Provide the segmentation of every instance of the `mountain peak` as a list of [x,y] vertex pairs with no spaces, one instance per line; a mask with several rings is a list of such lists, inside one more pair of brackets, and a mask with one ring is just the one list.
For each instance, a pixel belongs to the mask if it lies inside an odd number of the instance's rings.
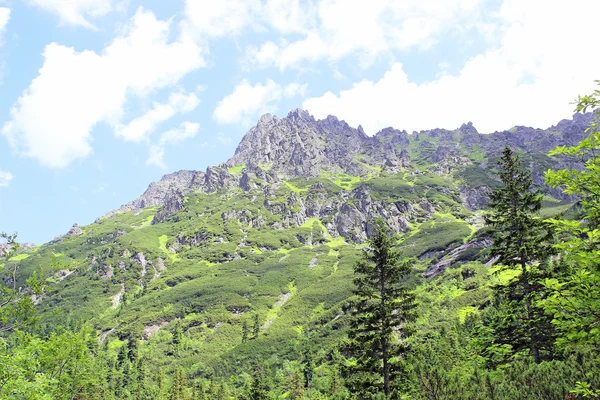
[[297,108],[290,111],[287,116],[288,119],[299,119],[301,120],[315,122],[315,120],[313,116],[307,111],[299,108]]
[[469,134],[477,134],[479,133],[475,127],[474,127],[472,122],[470,121],[466,123],[463,123],[459,129],[461,132]]

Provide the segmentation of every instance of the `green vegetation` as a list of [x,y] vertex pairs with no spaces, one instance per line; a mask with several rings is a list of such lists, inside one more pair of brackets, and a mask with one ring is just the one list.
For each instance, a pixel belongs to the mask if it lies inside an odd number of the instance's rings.
[[[414,166],[394,175],[369,166],[370,173],[362,177],[326,172],[317,178],[288,180],[267,190],[198,192],[188,193],[181,209],[162,222],[152,224],[158,208],[120,213],[84,227],[84,234],[68,236],[23,253],[14,236],[2,235],[8,249],[0,257],[0,399],[326,399],[369,398],[436,399],[591,399],[600,397],[600,319],[600,252],[599,162],[600,136],[594,123],[588,138],[576,146],[554,150],[553,155],[587,160],[584,169],[548,171],[548,183],[581,200],[575,205],[533,192],[529,175],[523,174],[513,154],[507,150],[497,177],[478,147],[472,150],[473,165],[458,167],[451,176],[433,174],[428,160],[441,139],[425,135],[408,150],[415,154]],[[365,222],[369,209],[394,222],[405,216],[409,223],[394,228],[406,230],[398,237],[379,230],[369,238],[337,235]],[[459,185],[496,187],[488,210],[475,213],[463,208]],[[354,214],[346,222],[319,210],[344,206]],[[579,110],[600,105],[600,93],[580,99]],[[425,280],[423,272],[441,260],[449,264],[436,275]],[[550,157],[522,157],[525,168],[531,163],[552,166]],[[476,230],[482,214],[487,216],[488,227]],[[398,263],[397,250],[413,260]],[[491,243],[491,250],[483,244],[463,250],[474,242]],[[484,266],[494,256],[499,256],[499,264]],[[235,166],[228,172],[240,174],[244,166]],[[387,359],[382,349],[393,349]]]
[[356,287],[354,293],[357,298],[352,314],[348,336],[350,341],[343,346],[344,352],[350,354],[350,358],[342,367],[347,386],[352,393],[362,398],[377,398],[382,392],[386,398],[399,398],[401,371],[401,361],[407,351],[406,336],[409,331],[406,325],[416,319],[414,297],[402,281],[411,272],[412,266],[411,260],[400,261],[400,254],[395,250],[393,237],[382,220],[378,220],[374,235],[369,240],[369,249],[365,251],[363,258],[356,263],[354,283]]
[[246,165],[244,164],[240,164],[242,165],[237,165],[229,168],[228,171],[231,174],[237,174],[241,173],[245,168],[246,170]]
[[492,339],[487,352],[496,352],[501,349],[504,353],[512,354],[526,350],[532,357],[535,363],[553,359],[555,335],[552,323],[552,317],[539,304],[541,299],[547,296],[540,282],[552,275],[548,260],[552,253],[553,229],[538,216],[544,198],[539,189],[534,191],[531,173],[523,170],[518,156],[507,146],[504,150],[499,164],[501,179],[504,185],[491,192],[489,205],[493,211],[486,216],[486,222],[495,229],[494,243],[490,254],[509,270],[520,269],[519,274],[504,285],[495,287],[500,303],[496,317],[490,324]]

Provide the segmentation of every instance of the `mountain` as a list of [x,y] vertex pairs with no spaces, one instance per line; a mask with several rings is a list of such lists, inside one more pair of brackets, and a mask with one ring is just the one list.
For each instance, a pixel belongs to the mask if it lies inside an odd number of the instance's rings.
[[[578,144],[594,116],[581,113],[544,130],[518,126],[508,131],[480,134],[470,122],[454,130],[436,129],[410,133],[387,127],[372,137],[332,116],[317,121],[304,110],[293,110],[283,119],[266,113],[243,138],[231,160],[205,171],[178,171],[155,182],[138,198],[84,227],[75,226],[65,235],[17,256],[22,278],[40,267],[52,277],[52,290],[35,299],[46,327],[85,319],[98,331],[99,340],[116,349],[131,337],[141,337],[152,350],[151,362],[158,366],[182,365],[200,375],[214,373],[223,376],[244,370],[257,361],[271,359],[274,353],[283,360],[296,360],[299,340],[307,332],[314,332],[312,340],[326,352],[343,338],[347,312],[351,308],[353,266],[373,228],[373,220],[381,216],[398,235],[404,255],[419,259],[411,281],[425,300],[433,287],[444,287],[454,295],[427,300],[431,306],[420,311],[431,319],[464,318],[491,300],[487,274],[493,264],[485,250],[492,243],[483,224],[487,192],[499,184],[494,172],[496,161],[505,144],[517,150],[537,183],[546,192],[543,214],[550,216],[569,209],[575,199],[544,186],[544,171],[569,165],[546,154],[556,146]],[[242,324],[251,326],[256,315],[260,322],[258,338],[242,344]],[[53,258],[61,267],[50,270]],[[473,283],[463,287],[463,280]]]

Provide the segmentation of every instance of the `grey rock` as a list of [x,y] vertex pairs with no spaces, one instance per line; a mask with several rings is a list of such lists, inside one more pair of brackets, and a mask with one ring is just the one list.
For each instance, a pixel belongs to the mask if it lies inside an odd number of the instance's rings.
[[83,232],[77,223],[74,223],[73,225],[67,233],[66,235],[69,236],[77,236],[83,234]]

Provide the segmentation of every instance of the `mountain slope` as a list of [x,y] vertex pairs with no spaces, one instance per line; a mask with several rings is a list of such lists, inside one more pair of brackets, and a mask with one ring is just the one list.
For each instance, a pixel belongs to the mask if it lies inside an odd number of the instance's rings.
[[[102,340],[117,348],[130,336],[145,338],[157,365],[181,364],[202,374],[212,370],[224,375],[243,369],[258,359],[267,359],[274,353],[285,359],[294,359],[298,344],[306,331],[314,332],[314,341],[329,350],[344,335],[345,313],[350,309],[353,265],[372,229],[372,220],[381,216],[398,235],[405,255],[419,259],[413,280],[415,285],[452,267],[467,263],[479,274],[488,274],[482,264],[489,261],[485,251],[490,242],[481,226],[487,192],[498,183],[494,175],[495,161],[506,143],[520,150],[538,185],[543,185],[543,172],[550,167],[564,167],[563,163],[546,155],[554,146],[578,143],[592,117],[578,114],[545,130],[520,127],[487,135],[479,134],[470,123],[452,131],[440,129],[409,133],[388,128],[371,137],[332,116],[318,122],[303,110],[295,110],[282,119],[266,114],[244,137],[230,161],[204,171],[179,171],[151,184],[141,197],[87,226],[73,228],[68,234],[20,256],[21,277],[41,266],[54,276],[53,290],[37,299],[43,321],[49,326],[82,319],[91,322]],[[489,292],[484,284],[457,290],[447,303],[457,319],[478,308],[488,300]],[[551,215],[569,208],[571,199],[546,187],[545,213]],[[242,324],[252,326],[255,314],[260,318],[259,338],[242,344]],[[53,256],[64,266],[58,271],[48,271]]]

